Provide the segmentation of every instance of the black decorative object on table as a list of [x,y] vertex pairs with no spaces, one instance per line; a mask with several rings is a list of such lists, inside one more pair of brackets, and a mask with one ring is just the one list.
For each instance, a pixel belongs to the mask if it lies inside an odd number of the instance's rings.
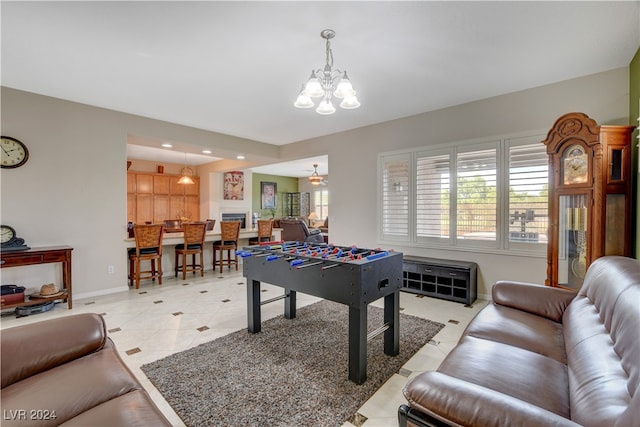
[[5,251],[26,250],[30,248],[25,244],[25,240],[16,236],[15,229],[7,225],[0,225],[0,250]]
[[[267,242],[260,245],[249,246],[236,253],[243,258],[243,274],[247,282],[248,330],[252,333],[261,332],[261,315],[260,306],[281,299],[285,299],[284,318],[291,319],[296,318],[296,291],[349,306],[349,380],[361,385],[366,379],[367,359],[367,341],[384,332],[384,354],[395,356],[399,353],[399,291],[402,286],[402,253],[358,248],[296,242]],[[384,297],[384,324],[367,335],[367,305]],[[260,281],[285,288],[283,296],[260,302]]]

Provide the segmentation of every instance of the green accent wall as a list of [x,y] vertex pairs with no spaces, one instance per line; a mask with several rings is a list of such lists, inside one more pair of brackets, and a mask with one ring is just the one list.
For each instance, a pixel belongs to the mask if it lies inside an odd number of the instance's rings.
[[[633,134],[632,145],[632,170],[636,172],[631,174],[634,178],[632,185],[635,190],[632,194],[635,194],[635,203],[631,203],[633,207],[631,212],[632,218],[636,218],[635,225],[636,234],[635,232],[634,254],[637,259],[640,259],[640,219],[638,214],[640,211],[640,180],[640,170],[638,165],[639,159],[638,143],[640,142],[637,137],[639,133],[639,129],[637,127]],[[630,125],[638,126],[638,117],[640,117],[640,47],[636,53],[629,66],[630,72],[630,78],[629,115]]]
[[282,193],[287,192],[298,192],[298,178],[252,173],[252,188],[254,189],[252,192],[252,212],[261,212],[262,218],[271,218],[271,211],[261,209],[261,182],[275,182],[277,185],[276,204],[277,206],[275,216],[277,218],[282,216]]

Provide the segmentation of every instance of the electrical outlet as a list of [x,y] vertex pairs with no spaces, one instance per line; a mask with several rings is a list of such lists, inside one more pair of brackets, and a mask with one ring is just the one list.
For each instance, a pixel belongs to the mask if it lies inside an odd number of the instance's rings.
[[114,274],[115,272],[115,267],[113,266],[108,266],[108,274]]

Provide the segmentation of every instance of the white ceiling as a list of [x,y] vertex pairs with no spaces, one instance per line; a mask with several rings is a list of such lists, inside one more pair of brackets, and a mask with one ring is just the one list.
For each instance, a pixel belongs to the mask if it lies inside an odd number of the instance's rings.
[[[269,2],[212,2],[1,2],[2,59],[1,78],[4,86],[274,144],[281,145],[629,65],[640,43],[640,2],[477,2],[394,1],[388,2]],[[348,71],[362,105],[356,110],[339,110],[332,116],[320,116],[312,110],[295,109],[292,104],[312,68],[324,67],[325,47],[319,32],[327,27],[337,31],[332,43],[335,67]]]

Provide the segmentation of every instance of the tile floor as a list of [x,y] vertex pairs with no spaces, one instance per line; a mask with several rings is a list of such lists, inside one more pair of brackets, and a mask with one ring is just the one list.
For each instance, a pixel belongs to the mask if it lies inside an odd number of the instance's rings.
[[[51,311],[20,318],[5,311],[0,320],[0,329],[83,312],[101,313],[106,321],[109,335],[115,343],[124,360],[150,394],[152,398],[174,426],[184,426],[184,424],[142,372],[139,366],[209,341],[246,327],[246,284],[241,271],[220,273],[207,271],[204,277],[188,276],[186,281],[167,277],[160,286],[151,282],[143,282],[138,290],[132,289],[126,292],[83,300],[74,300],[74,308],[69,311],[64,303],[57,304]],[[422,371],[435,369],[456,343],[469,321],[488,301],[478,300],[471,306],[401,292],[400,304],[402,312],[440,322],[446,325],[433,340],[417,353],[360,408],[352,423],[346,421],[343,427],[397,426],[397,409],[405,400],[401,391],[407,379]],[[262,318],[265,320],[282,314],[282,301],[262,306]],[[281,288],[262,283],[263,300],[283,294]],[[317,302],[317,298],[298,293],[298,307]],[[382,307],[382,299],[372,304]]]

